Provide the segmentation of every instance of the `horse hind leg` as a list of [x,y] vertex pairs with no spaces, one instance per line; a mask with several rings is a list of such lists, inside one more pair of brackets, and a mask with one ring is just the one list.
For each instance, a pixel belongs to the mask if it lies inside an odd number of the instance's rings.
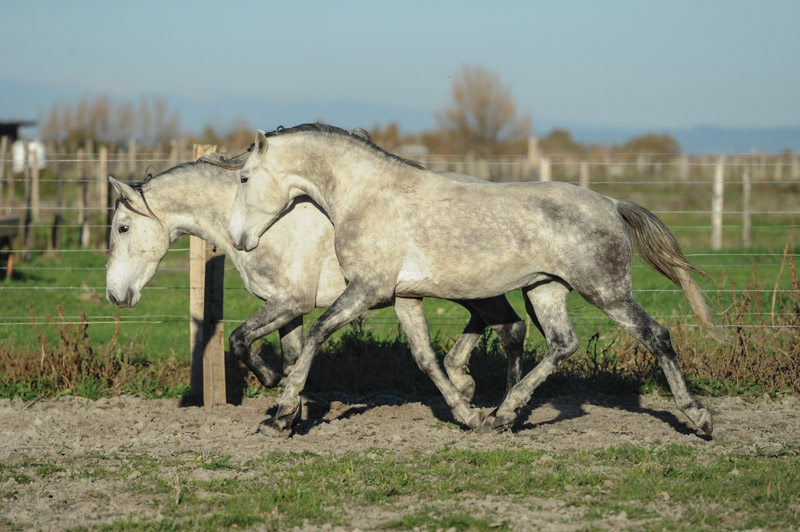
[[432,350],[428,325],[421,299],[396,297],[394,303],[395,312],[406,336],[413,357],[419,368],[429,376],[443,396],[455,418],[471,428],[476,429],[480,427],[482,419],[480,410],[470,407],[465,399],[441,369]]
[[567,284],[557,279],[526,288],[525,294],[530,303],[528,310],[537,327],[543,334],[547,343],[548,352],[544,359],[514,386],[508,392],[504,400],[494,415],[484,422],[482,430],[487,431],[491,430],[502,431],[510,429],[516,418],[518,410],[529,401],[535,389],[542,383],[570,356],[578,349],[579,342],[567,312],[566,299],[571,289]]
[[629,334],[637,339],[652,353],[656,356],[664,372],[677,406],[692,422],[696,426],[710,436],[713,430],[713,420],[710,412],[699,403],[689,390],[679,365],[677,355],[672,345],[669,330],[656,321],[630,297],[610,305],[597,306],[626,330]]
[[473,350],[481,338],[487,326],[492,328],[500,340],[506,353],[507,363],[506,393],[521,379],[521,362],[523,353],[526,329],[525,324],[515,312],[504,295],[492,298],[458,302],[471,311],[471,317],[466,327],[446,356],[444,362],[448,376],[467,401],[471,401],[475,390],[475,381],[468,373],[468,363]]
[[473,312],[468,324],[444,358],[444,366],[448,377],[466,401],[471,402],[475,391],[475,382],[468,372],[468,364],[472,351],[482,336],[485,324],[481,318]]
[[522,361],[526,331],[526,324],[516,313],[504,295],[472,303],[475,309],[481,316],[484,322],[492,328],[502,343],[507,359],[506,393],[512,389],[521,379],[522,367]]

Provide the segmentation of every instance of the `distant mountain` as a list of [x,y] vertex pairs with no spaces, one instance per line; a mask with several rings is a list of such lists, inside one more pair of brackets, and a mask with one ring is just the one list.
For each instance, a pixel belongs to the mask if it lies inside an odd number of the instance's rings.
[[[399,123],[403,133],[415,133],[435,128],[434,112],[431,110],[359,100],[285,99],[279,101],[256,97],[213,98],[202,100],[167,94],[160,95],[171,108],[178,111],[183,131],[199,133],[210,123],[220,133],[225,133],[243,121],[255,128],[272,129],[280,125],[289,126],[306,122],[321,121],[349,129],[356,127],[370,128],[378,124]],[[638,128],[565,124],[563,128],[568,130],[576,141],[587,144],[623,144],[634,137],[649,133],[667,133],[674,137],[684,152],[692,154],[707,153],[746,153],[757,151],[773,153],[789,150],[800,154],[800,127],[758,128],[704,126],[681,128]],[[74,106],[85,96],[91,97],[101,95],[75,85],[28,82],[0,78],[0,121],[37,119],[40,113],[46,115],[52,105],[69,103]],[[535,123],[537,136],[547,135],[558,122],[541,119]],[[153,94],[132,94],[111,100],[118,103],[124,99],[136,104],[143,98],[151,98]],[[34,136],[36,131],[22,131],[28,135]]]
[[[568,125],[560,128],[570,131],[572,138],[578,142],[585,144],[622,145],[632,138],[649,133],[670,134],[679,144],[683,152],[691,154],[726,154],[760,152],[776,153],[789,150],[800,154],[800,127],[760,128],[744,128],[705,126],[682,128],[639,128],[576,126],[570,127]],[[552,128],[543,133],[537,132],[541,136],[547,135]]]
[[786,151],[800,153],[800,127],[762,128],[729,128],[709,126],[700,126],[692,128],[675,130],[672,134],[687,153],[742,153],[761,152],[776,153]]

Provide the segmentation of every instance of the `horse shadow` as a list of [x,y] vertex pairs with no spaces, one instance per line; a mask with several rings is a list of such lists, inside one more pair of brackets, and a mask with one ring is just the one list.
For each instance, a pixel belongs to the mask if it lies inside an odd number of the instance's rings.
[[[693,435],[709,442],[712,438],[698,431],[676,416],[673,412],[646,407],[642,403],[640,395],[605,395],[588,394],[584,395],[568,395],[539,400],[533,400],[520,410],[517,420],[511,432],[516,432],[541,429],[550,426],[555,426],[565,421],[582,417],[589,414],[584,407],[590,405],[606,407],[631,413],[647,415],[665,424],[678,433],[684,435]],[[554,408],[558,411],[558,415],[550,419],[533,422],[528,421],[535,408],[547,404]]]
[[[585,407],[589,405],[601,406],[638,414],[644,414],[668,425],[679,434],[695,436],[706,441],[711,441],[711,437],[701,433],[669,411],[650,408],[643,405],[639,396],[621,395],[572,394],[533,400],[519,411],[518,420],[511,429],[512,433],[541,430],[547,427],[557,426],[563,422],[589,415]],[[381,406],[400,406],[409,402],[418,402],[428,407],[435,418],[440,422],[457,424],[465,431],[470,430],[464,424],[454,419],[450,409],[441,397],[431,396],[410,398],[396,396],[389,394],[355,395],[325,392],[319,393],[312,392],[303,396],[303,418],[294,425],[294,433],[298,435],[307,435],[313,430],[334,420],[346,420]],[[535,409],[548,404],[557,410],[558,414],[554,418],[533,422],[527,421]],[[326,418],[333,410],[333,403],[358,402],[331,418]],[[478,401],[478,406],[495,408],[498,402]],[[277,410],[277,404],[266,411],[268,417],[274,416]]]
[[[302,395],[301,400],[304,416],[293,426],[293,433],[299,435],[306,435],[316,428],[334,421],[347,420],[382,406],[401,406],[410,402],[418,402],[430,408],[435,417],[442,422],[454,422],[449,409],[444,401],[435,397],[401,397],[388,394],[361,394],[355,395],[343,393],[327,392],[312,392]],[[334,410],[333,406],[335,402],[343,403],[354,402],[359,404],[346,407],[344,411],[332,417],[328,417]],[[265,413],[269,417],[275,416],[278,406],[271,406]]]
[[[397,370],[398,380],[390,382],[379,381],[369,382],[368,377],[380,372],[360,359],[357,364],[347,367],[359,377],[346,382],[363,384],[366,389],[359,391],[339,391],[325,378],[315,378],[313,371],[309,382],[310,386],[301,397],[304,414],[294,427],[294,434],[305,435],[315,428],[335,420],[347,420],[381,406],[399,406],[411,402],[417,402],[426,406],[438,421],[455,424],[468,431],[467,426],[455,419],[445,401],[415,368]],[[516,423],[510,428],[512,433],[539,430],[587,415],[586,405],[602,406],[637,414],[648,415],[668,425],[679,434],[697,436],[707,440],[711,439],[699,432],[669,411],[650,408],[642,405],[641,396],[635,393],[636,388],[627,382],[615,382],[625,393],[614,394],[608,382],[602,391],[592,390],[593,383],[574,379],[557,379],[548,386],[543,386],[539,396],[535,396],[519,412]],[[248,370],[237,360],[226,352],[226,387],[227,403],[241,406],[248,384]],[[473,405],[491,411],[501,403],[504,395],[502,378],[497,382],[481,382]],[[181,400],[180,406],[202,406],[202,384],[191,389]],[[559,413],[550,419],[530,421],[535,409],[548,404]],[[273,348],[269,353],[261,353],[271,367],[280,367],[282,360]],[[316,368],[317,377],[333,374],[332,366]],[[334,402],[353,405],[334,415]],[[275,416],[277,405],[266,410],[267,417]],[[339,379],[332,379],[339,386],[346,384]],[[610,389],[613,393],[604,393]]]

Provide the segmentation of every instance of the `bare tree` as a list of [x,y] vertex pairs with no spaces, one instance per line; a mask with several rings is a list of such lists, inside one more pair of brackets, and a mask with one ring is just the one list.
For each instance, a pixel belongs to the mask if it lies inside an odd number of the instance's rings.
[[111,104],[110,98],[106,96],[95,98],[90,107],[89,114],[89,125],[88,132],[93,138],[102,142],[109,142],[110,126]]
[[530,112],[519,117],[509,88],[503,85],[497,76],[483,67],[473,67],[465,66],[455,77],[452,88],[452,103],[436,114],[437,123],[447,138],[451,149],[459,153],[472,153],[478,155],[494,155],[503,153],[511,146],[527,138],[530,132],[531,123]]
[[61,111],[58,105],[55,104],[51,106],[46,118],[44,117],[41,108],[39,111],[39,133],[42,139],[47,142],[61,142],[63,131],[61,119]]
[[152,129],[150,107],[148,100],[142,97],[140,101],[138,117],[138,121],[140,133],[141,142],[148,144],[152,142]]
[[113,127],[113,139],[115,142],[122,143],[133,137],[135,133],[137,123],[136,116],[136,112],[132,103],[126,100],[116,108],[115,117]]
[[369,131],[372,139],[377,145],[387,150],[392,151],[402,144],[399,124],[396,122],[392,122],[384,126],[376,123]]

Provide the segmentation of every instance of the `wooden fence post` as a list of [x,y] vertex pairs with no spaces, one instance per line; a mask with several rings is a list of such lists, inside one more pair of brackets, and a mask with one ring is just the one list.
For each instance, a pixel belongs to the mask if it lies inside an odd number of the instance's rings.
[[683,154],[678,157],[677,162],[678,172],[678,178],[682,181],[688,181],[689,177],[690,166],[689,159],[688,155]]
[[[197,237],[190,237],[190,341],[192,357],[191,380],[192,393],[196,395],[202,386],[203,406],[207,408],[226,402],[226,391],[224,357],[223,298],[224,261],[225,256],[203,240]],[[212,153],[216,150],[216,146],[204,145],[195,145],[193,151],[193,159]]]
[[82,249],[88,248],[90,243],[89,210],[89,179],[87,173],[87,168],[86,153],[82,147],[77,152],[78,164],[78,173],[81,191],[80,196],[80,209],[79,222],[81,226],[80,235],[80,245]]
[[178,144],[177,139],[171,139],[170,144],[169,167],[173,167],[177,165],[178,157]]
[[99,205],[99,202],[95,204],[96,184],[94,178],[96,174],[97,167],[94,152],[94,144],[91,137],[84,142],[85,162],[85,177],[87,180],[87,205],[90,209]]
[[24,190],[24,214],[23,225],[24,247],[25,252],[24,257],[26,261],[30,261],[33,236],[31,231],[32,215],[31,192],[31,180],[29,158],[29,146],[28,142],[23,140],[23,168]]
[[13,145],[12,143],[11,148],[12,159],[11,168],[7,175],[8,178],[7,183],[8,185],[6,191],[6,204],[8,208],[10,214],[13,214],[14,207],[16,202],[16,195],[14,175],[13,166]]
[[782,181],[783,177],[783,157],[779,155],[775,157],[774,176],[774,181],[778,182]]
[[539,163],[540,170],[539,175],[539,181],[548,182],[552,180],[551,169],[551,163],[549,157],[541,157]]
[[742,192],[743,212],[742,235],[742,241],[743,247],[748,248],[751,244],[751,214],[750,210],[751,188],[751,181],[748,167],[744,165],[742,179],[743,190]]
[[129,181],[134,181],[135,179],[136,166],[137,150],[136,141],[134,138],[130,138],[128,145],[128,161]]
[[528,141],[526,165],[526,180],[532,180],[531,175],[533,175],[539,164],[540,160],[540,154],[538,144],[538,138],[534,136],[529,136]]
[[62,175],[63,167],[62,158],[60,157],[56,164],[56,212],[54,216],[54,223],[52,233],[52,246],[56,253],[60,253],[62,241],[62,230],[63,216],[62,212],[63,202],[63,184]]
[[105,219],[106,225],[105,238],[102,246],[107,249],[110,239],[110,227],[113,215],[113,207],[111,203],[111,198],[108,177],[108,147],[103,145],[99,147],[98,154],[97,176],[98,184],[98,205],[105,209]]
[[36,149],[34,149],[28,154],[31,158],[31,216],[33,223],[38,222],[40,215],[40,195],[39,166],[38,153]]
[[724,158],[720,157],[716,164],[712,192],[712,223],[711,244],[712,250],[720,250],[722,245],[723,200],[724,180]]
[[[6,167],[5,162],[6,153],[8,146],[8,137],[3,135],[0,139],[0,211],[6,209],[3,203],[4,195],[4,188],[6,187],[5,170]],[[8,204],[8,208],[12,207]]]
[[589,163],[586,161],[581,161],[579,164],[579,186],[589,189]]

